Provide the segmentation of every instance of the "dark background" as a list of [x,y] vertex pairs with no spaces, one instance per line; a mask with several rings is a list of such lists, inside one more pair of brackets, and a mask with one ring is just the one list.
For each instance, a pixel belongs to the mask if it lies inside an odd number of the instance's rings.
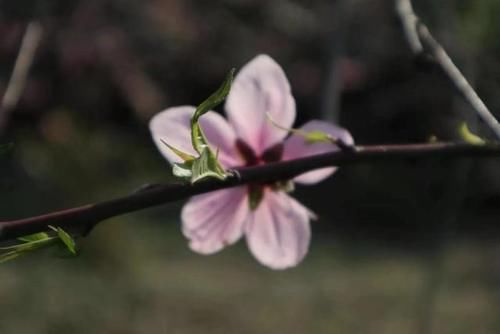
[[[153,145],[146,125],[150,117],[168,106],[199,103],[215,90],[231,67],[239,68],[260,52],[269,54],[282,65],[291,83],[298,110],[297,125],[313,118],[333,120],[350,130],[358,145],[425,142],[433,135],[440,140],[461,140],[457,130],[462,122],[488,140],[494,137],[433,66],[418,66],[409,49],[391,1],[374,0],[298,1],[231,0],[209,1],[161,0],[13,1],[0,1],[0,92],[5,90],[28,22],[39,21],[44,32],[19,101],[3,120],[0,139],[15,145],[10,154],[0,157],[0,219],[19,218],[126,194],[146,183],[171,181],[170,168]],[[258,265],[242,243],[210,258],[191,253],[178,228],[181,202],[114,219],[99,226],[89,237],[79,240],[81,256],[70,260],[40,252],[0,267],[0,333],[174,333],[283,333],[497,333],[500,329],[500,249],[498,245],[500,206],[500,160],[452,160],[434,160],[364,164],[340,169],[335,176],[318,186],[298,188],[295,195],[321,217],[313,226],[313,239],[310,253],[298,268],[276,273]],[[500,110],[500,24],[497,19],[500,3],[495,0],[427,1],[416,2],[414,7],[493,111]]]

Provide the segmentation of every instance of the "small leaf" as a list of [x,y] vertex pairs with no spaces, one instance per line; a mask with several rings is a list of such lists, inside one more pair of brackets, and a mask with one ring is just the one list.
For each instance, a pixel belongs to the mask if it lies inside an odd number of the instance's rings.
[[222,102],[223,102],[229,93],[233,79],[235,70],[233,67],[229,72],[221,86],[211,95],[197,107],[193,116],[191,119],[191,138],[193,147],[200,155],[205,147],[208,147],[208,143],[204,134],[199,124],[199,118],[207,112],[214,108]]
[[325,142],[329,142],[335,144],[336,140],[329,135],[323,132],[319,131],[312,131],[310,132],[306,132],[304,136],[304,139],[307,144],[321,143]]
[[16,258],[20,256],[39,249],[43,248],[48,247],[56,243],[58,239],[54,237],[47,236],[46,238],[41,238],[37,240],[26,242],[20,244],[7,247],[0,248],[2,250],[6,250],[7,252],[0,254],[0,264]]
[[295,135],[299,136],[303,138],[306,144],[325,143],[331,143],[335,145],[339,144],[337,139],[328,134],[321,131],[312,131],[308,132],[304,130],[300,129],[292,128],[287,128],[282,126],[275,121],[272,117],[267,111],[266,116],[270,123],[275,127],[281,130],[286,131]]
[[459,129],[459,133],[463,140],[468,143],[474,145],[483,145],[486,143],[485,140],[475,134],[472,133],[465,122],[464,122],[460,125]]
[[50,238],[48,234],[44,232],[39,232],[41,233],[37,233],[21,237],[17,238],[19,241],[28,242],[43,240],[49,238]]
[[431,143],[438,143],[439,141],[438,137],[435,135],[431,135],[430,137],[429,135],[428,142]]
[[51,237],[47,235],[47,237],[42,239],[42,238],[37,240],[29,241],[14,245],[5,247],[1,247],[0,250],[9,250],[26,251],[39,248],[40,247],[58,238],[52,237]]
[[17,238],[23,243],[6,247],[0,248],[4,253],[0,254],[0,264],[16,258],[20,256],[39,249],[46,248],[62,243],[72,256],[77,254],[75,240],[65,231],[59,227],[47,226],[57,234],[57,236],[50,236],[48,233],[42,232]]
[[176,176],[182,178],[190,178],[191,184],[203,179],[211,177],[223,180],[227,175],[224,169],[218,160],[218,149],[214,155],[209,145],[205,135],[199,123],[199,119],[207,112],[215,107],[223,101],[229,93],[235,70],[232,69],[222,84],[218,89],[197,107],[191,119],[191,140],[193,148],[199,155],[197,158],[172,146],[162,140],[165,145],[184,161],[184,163],[174,163],[172,173]]
[[76,244],[73,238],[65,231],[61,228],[57,226],[57,234],[59,238],[64,244],[68,250],[71,254],[76,255],[77,253],[76,248]]
[[[218,160],[218,151],[215,155],[210,148],[207,140],[199,123],[199,120],[201,116],[221,103],[227,96],[230,90],[234,75],[234,69],[231,70],[222,84],[215,92],[197,107],[193,116],[191,119],[191,138],[193,147],[200,156],[192,160],[191,171],[191,183],[194,183],[202,179],[212,177],[223,180],[227,175]],[[178,170],[173,172],[180,174],[184,172],[179,170]]]
[[25,253],[15,251],[11,251],[1,254],[0,255],[0,264],[2,264],[9,261],[14,259],[24,254]]

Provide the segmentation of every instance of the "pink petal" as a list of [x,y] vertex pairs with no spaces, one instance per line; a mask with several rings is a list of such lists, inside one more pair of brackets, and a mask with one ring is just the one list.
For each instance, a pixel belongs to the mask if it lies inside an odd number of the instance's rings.
[[284,127],[291,127],[295,119],[296,114],[295,107],[295,101],[292,95],[289,83],[283,70],[273,59],[266,55],[259,55],[243,67],[235,79],[225,105],[229,120],[239,137],[251,146],[257,154],[261,154],[265,149],[283,140],[287,135],[286,131],[278,129],[269,123],[266,116],[266,112],[270,113],[271,117],[280,125]]
[[[149,124],[153,139],[159,150],[166,158],[170,162],[181,162],[181,159],[160,141],[162,140],[179,150],[197,156],[192,146],[191,139],[190,120],[195,110],[195,107],[189,106],[180,106],[169,108],[157,114],[151,119]],[[244,164],[235,148],[236,136],[232,128],[223,117],[211,111],[202,116],[200,123],[210,145],[213,150],[219,149],[219,159],[224,167],[232,167]]]
[[[283,155],[283,160],[289,160],[332,151],[339,151],[338,147],[329,143],[319,143],[307,144],[302,136],[293,135],[286,140]],[[308,132],[313,131],[320,131],[330,135],[335,138],[340,138],[347,144],[353,144],[354,142],[352,137],[348,131],[333,124],[317,120],[313,120],[306,123],[301,129]],[[323,168],[302,174],[295,178],[296,182],[304,184],[312,184],[317,183],[325,179],[337,170],[334,166],[327,168]]]
[[249,249],[259,262],[273,269],[285,269],[297,265],[304,257],[308,250],[311,234],[309,221],[312,217],[307,208],[303,206],[295,200],[282,192],[266,191],[263,199],[255,211],[251,212],[245,229],[246,238]]
[[242,237],[244,224],[249,214],[249,208],[246,187],[236,187],[238,188],[225,189],[197,196],[191,198],[183,208],[181,216],[183,225],[183,233],[190,241],[190,246],[192,250],[202,254],[211,254],[218,251],[227,245],[233,244]]

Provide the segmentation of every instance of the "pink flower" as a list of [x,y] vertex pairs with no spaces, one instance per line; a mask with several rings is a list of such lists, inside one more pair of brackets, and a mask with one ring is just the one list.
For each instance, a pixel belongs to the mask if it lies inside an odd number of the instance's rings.
[[[255,184],[226,189],[192,197],[182,209],[182,231],[190,241],[191,249],[202,254],[212,254],[237,241],[244,235],[251,252],[262,264],[274,269],[283,269],[297,265],[307,253],[311,236],[309,220],[315,216],[304,206],[274,185]],[[292,159],[337,150],[335,146],[329,143],[306,144],[302,137],[295,135],[286,138],[289,133],[272,125],[265,116],[267,111],[278,125],[290,128],[296,118],[295,102],[290,90],[290,85],[281,67],[267,55],[259,55],[243,67],[235,79],[225,105],[228,120],[212,111],[202,116],[200,123],[212,148],[219,148],[219,160],[225,168],[263,164],[269,162]],[[170,108],[156,115],[150,122],[150,129],[156,145],[170,163],[181,162],[179,158],[163,144],[162,140],[182,151],[196,155],[190,140],[190,119],[196,108],[192,106],[181,106]],[[301,129],[307,131],[322,131],[349,144],[354,142],[348,131],[326,122],[314,120],[305,124]],[[323,180],[335,172],[334,167],[315,170],[298,176],[293,181],[304,184],[314,184]]]

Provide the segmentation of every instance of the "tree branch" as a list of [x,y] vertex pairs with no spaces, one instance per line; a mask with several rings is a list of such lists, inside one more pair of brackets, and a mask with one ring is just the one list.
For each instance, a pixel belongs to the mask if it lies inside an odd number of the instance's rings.
[[290,179],[305,172],[315,169],[332,166],[341,166],[353,164],[383,162],[390,160],[406,160],[426,158],[479,157],[494,156],[500,158],[500,144],[475,145],[458,143],[437,143],[433,144],[424,144],[365,146],[360,146],[351,151],[347,150],[322,154],[294,160],[272,163],[258,166],[237,168],[232,171],[232,175],[223,181],[210,179],[193,184],[182,182],[164,185],[155,185],[123,197],[99,203],[86,205],[74,208],[23,219],[0,222],[0,241],[10,240],[22,236],[48,230],[48,225],[56,226],[68,229],[74,233],[84,235],[100,222],[109,218],[174,201],[215,190],[253,183],[265,184]]
[[22,40],[18,55],[10,78],[0,104],[0,131],[2,131],[8,122],[10,113],[14,108],[18,102],[25,87],[27,78],[37,49],[43,34],[43,29],[40,23],[36,21],[33,21],[28,24]]
[[500,124],[461,72],[457,67],[444,49],[435,39],[425,25],[414,12],[412,7],[411,0],[396,0],[396,11],[402,23],[406,38],[411,49],[416,57],[429,59],[441,69],[443,73],[453,85],[464,99],[474,110],[478,115],[494,133],[499,140],[500,138]]

